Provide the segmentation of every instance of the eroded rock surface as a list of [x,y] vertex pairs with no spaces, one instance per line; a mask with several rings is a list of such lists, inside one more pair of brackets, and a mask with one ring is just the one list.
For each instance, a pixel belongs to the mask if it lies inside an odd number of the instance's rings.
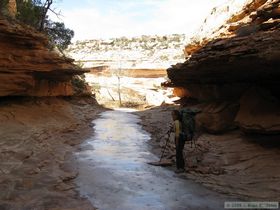
[[76,187],[73,180],[78,174],[77,166],[73,153],[76,149],[75,147],[92,134],[92,130],[89,125],[91,120],[103,109],[97,106],[95,100],[87,98],[83,99],[60,99],[59,98],[44,98],[32,99],[26,98],[18,99],[2,99],[0,106],[0,209],[4,210],[15,209],[79,209],[84,210],[94,209],[87,199],[82,199],[76,191]]
[[29,27],[21,25],[17,22],[13,20],[9,20],[9,21],[0,15],[0,86],[0,96],[9,96],[13,95],[28,96],[66,96],[75,94],[71,80],[74,75],[79,75],[85,72],[73,64],[71,59],[66,59],[51,51],[47,48],[48,44],[48,41],[46,37]]
[[[261,1],[253,1],[246,6],[242,11],[231,18],[216,34],[215,38],[211,40],[204,40],[200,43],[187,45],[185,51],[188,57],[185,63],[177,64],[167,70],[171,82],[166,85],[175,87],[175,92],[179,93],[181,97],[197,98],[198,103],[208,104],[229,102],[240,104],[240,110],[237,119],[241,119],[241,115],[250,115],[250,110],[244,101],[244,94],[253,87],[260,88],[274,97],[272,110],[269,103],[250,104],[254,107],[254,115],[259,116],[254,118],[254,124],[245,122],[243,117],[243,121],[237,120],[240,127],[254,133],[280,133],[279,125],[280,123],[280,117],[271,117],[277,115],[280,109],[279,104],[280,97],[279,93],[280,67],[280,12],[279,0],[266,0]],[[234,122],[235,117],[233,115],[225,124],[231,127]],[[201,119],[206,119],[211,117],[206,109],[202,111],[204,115]],[[272,122],[264,128],[263,118]],[[213,131],[211,123],[206,128]],[[221,127],[220,131],[227,130],[227,128]],[[233,113],[230,109],[227,116]],[[220,119],[224,118],[221,114]],[[267,127],[271,125],[271,129]]]
[[270,94],[270,92],[259,89],[250,89],[243,95],[240,101],[240,109],[236,117],[235,121],[237,121],[241,129],[246,132],[257,131],[260,133],[278,133],[280,129],[280,125],[279,121],[280,115],[280,103],[278,99]]
[[239,105],[235,103],[227,102],[222,102],[218,103],[210,103],[202,104],[198,106],[202,111],[203,109],[203,113],[201,113],[196,116],[197,126],[202,128],[211,133],[219,133],[227,131],[235,128],[236,126],[232,123],[234,119],[239,108]]

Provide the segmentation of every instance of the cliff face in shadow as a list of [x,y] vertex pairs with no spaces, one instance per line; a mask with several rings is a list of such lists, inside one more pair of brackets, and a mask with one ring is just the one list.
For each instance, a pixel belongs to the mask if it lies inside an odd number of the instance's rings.
[[226,24],[212,34],[220,34],[210,41],[205,39],[198,43],[192,43],[186,46],[185,52],[187,59],[185,63],[177,64],[167,70],[170,81],[167,85],[175,87],[175,93],[179,96],[188,98],[185,102],[190,103],[190,98],[204,111],[198,117],[199,124],[207,130],[214,133],[223,132],[232,128],[238,125],[243,131],[253,133],[273,134],[280,133],[280,97],[278,88],[280,76],[280,11],[279,0],[253,1],[246,6],[241,12],[231,17]]
[[0,96],[68,96],[74,94],[74,89],[71,81],[74,75],[79,75],[85,72],[81,70],[73,64],[71,59],[66,59],[51,51],[47,48],[48,42],[46,37],[29,27],[18,24],[15,20],[9,20],[9,21],[0,15],[0,92]]

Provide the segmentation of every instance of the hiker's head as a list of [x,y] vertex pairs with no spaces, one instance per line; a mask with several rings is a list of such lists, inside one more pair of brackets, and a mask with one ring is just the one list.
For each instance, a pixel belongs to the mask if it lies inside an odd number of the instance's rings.
[[180,120],[180,112],[177,110],[173,110],[171,114],[172,114],[173,121],[174,120]]

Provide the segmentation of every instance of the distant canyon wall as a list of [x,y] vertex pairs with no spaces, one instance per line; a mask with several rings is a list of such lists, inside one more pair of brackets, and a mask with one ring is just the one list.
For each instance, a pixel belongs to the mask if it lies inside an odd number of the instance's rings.
[[174,34],[165,36],[153,35],[145,35],[137,37],[127,38],[128,37],[113,38],[106,40],[98,39],[100,40],[90,40],[78,41],[69,46],[66,52],[68,56],[76,60],[77,63],[85,68],[89,68],[101,66],[108,66],[112,69],[165,69],[173,63],[182,62],[184,61],[184,55],[183,51],[186,40],[187,37],[183,34]]
[[246,132],[251,133],[276,134],[280,134],[280,95],[279,91],[280,77],[280,0],[256,0],[249,3],[237,14],[231,17],[219,30],[214,32],[217,36],[202,40],[197,43],[191,43],[186,46],[185,51],[187,59],[184,63],[178,63],[167,70],[170,81],[163,85],[175,87],[175,92],[178,96],[189,98],[184,102],[187,104],[197,104],[204,112],[197,117],[200,125],[211,132],[217,133],[232,129],[237,126]]

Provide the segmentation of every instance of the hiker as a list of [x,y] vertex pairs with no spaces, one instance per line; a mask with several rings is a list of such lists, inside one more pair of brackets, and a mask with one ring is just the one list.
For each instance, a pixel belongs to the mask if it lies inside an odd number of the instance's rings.
[[177,110],[173,110],[172,112],[172,116],[174,123],[175,138],[176,152],[176,166],[177,168],[175,172],[177,173],[181,173],[185,171],[184,166],[185,168],[185,163],[183,155],[183,151],[185,143],[185,136],[183,132],[182,131],[182,125],[180,112]]

